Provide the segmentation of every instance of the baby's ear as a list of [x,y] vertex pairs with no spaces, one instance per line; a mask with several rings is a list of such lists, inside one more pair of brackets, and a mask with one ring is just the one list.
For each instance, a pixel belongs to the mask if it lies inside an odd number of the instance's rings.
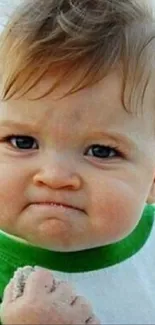
[[155,178],[154,178],[150,191],[149,195],[148,196],[147,203],[150,204],[155,203]]

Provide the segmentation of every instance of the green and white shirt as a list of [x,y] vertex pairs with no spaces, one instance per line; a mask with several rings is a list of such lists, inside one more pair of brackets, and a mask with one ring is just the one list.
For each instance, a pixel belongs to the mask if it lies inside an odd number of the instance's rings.
[[2,297],[4,289],[17,268],[27,265],[38,265],[52,270],[55,276],[61,279],[69,281],[74,287],[77,293],[84,296],[91,302],[96,314],[103,324],[155,324],[155,233],[154,214],[155,208],[152,206],[146,206],[145,210],[139,223],[133,232],[126,238],[117,243],[98,248],[78,252],[68,253],[62,253],[41,249],[13,239],[3,232],[0,232],[0,296]]

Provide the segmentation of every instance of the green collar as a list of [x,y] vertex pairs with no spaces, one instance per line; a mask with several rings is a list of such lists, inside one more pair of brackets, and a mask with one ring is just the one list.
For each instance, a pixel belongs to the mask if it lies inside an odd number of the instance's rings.
[[4,259],[9,264],[8,266],[12,267],[12,273],[17,267],[21,267],[25,265],[37,265],[54,270],[66,272],[81,272],[90,271],[94,270],[101,269],[114,265],[123,261],[135,254],[140,250],[147,240],[150,234],[153,224],[154,218],[155,206],[147,205],[144,210],[142,217],[139,223],[133,232],[129,236],[117,243],[108,245],[98,248],[75,252],[68,253],[64,253],[51,251],[28,245],[24,243],[13,240],[3,233],[0,233],[0,264],[4,263]]
[[2,297],[4,289],[17,268],[27,265],[35,266],[36,265],[53,270],[61,271],[70,273],[91,271],[101,269],[115,265],[129,258],[138,252],[144,245],[149,237],[153,226],[155,207],[151,206],[146,206],[140,221],[136,228],[129,236],[117,243],[108,245],[98,248],[82,251],[70,253],[65,253],[55,252],[32,246],[23,242],[20,242],[9,237],[6,233],[0,232],[0,297]]

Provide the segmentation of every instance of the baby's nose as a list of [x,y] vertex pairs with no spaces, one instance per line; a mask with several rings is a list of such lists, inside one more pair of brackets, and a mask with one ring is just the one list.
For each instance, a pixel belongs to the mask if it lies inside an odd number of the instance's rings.
[[53,188],[53,189],[66,188],[74,190],[78,190],[81,187],[82,181],[80,176],[79,173],[74,170],[73,169],[68,162],[67,167],[66,164],[56,162],[58,163],[54,164],[49,164],[41,168],[33,177],[33,181],[34,185],[41,186],[47,186]]

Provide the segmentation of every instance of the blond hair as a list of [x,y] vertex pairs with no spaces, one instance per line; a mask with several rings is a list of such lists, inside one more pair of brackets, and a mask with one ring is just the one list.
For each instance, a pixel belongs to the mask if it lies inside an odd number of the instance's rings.
[[58,81],[48,90],[48,94],[63,81],[63,80],[81,67],[83,67],[81,78],[68,93],[72,93],[87,86],[91,85],[107,75],[110,70],[119,66],[122,70],[123,78],[123,94],[126,92],[128,80],[132,89],[132,94],[138,90],[138,98],[143,98],[154,66],[154,48],[155,30],[151,13],[136,1],[127,0],[31,0],[26,0],[23,4],[16,9],[9,22],[0,37],[0,70],[2,90],[1,97],[3,101],[9,99],[20,90],[24,94],[34,87],[49,71],[60,71]]

